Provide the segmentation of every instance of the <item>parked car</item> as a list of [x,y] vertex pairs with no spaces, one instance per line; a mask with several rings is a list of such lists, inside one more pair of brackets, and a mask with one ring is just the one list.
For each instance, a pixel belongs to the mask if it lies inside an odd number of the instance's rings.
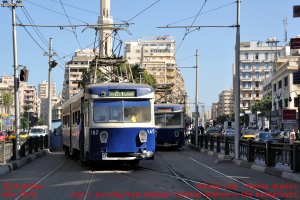
[[21,139],[25,139],[29,138],[29,134],[28,131],[21,131],[19,134],[19,138]]
[[13,130],[8,130],[7,133],[9,141],[10,140],[15,139],[16,138],[15,131]]
[[272,141],[274,140],[274,138],[271,132],[259,132],[256,136],[255,141],[263,142]]
[[206,131],[206,135],[208,135],[216,137],[222,135],[222,129],[220,128],[210,128]]
[[7,140],[7,136],[6,132],[2,131],[0,131],[0,141],[6,141]]
[[257,130],[253,129],[246,129],[242,131],[242,134],[241,139],[247,140],[251,139],[254,140],[258,134],[259,132]]
[[47,134],[47,126],[45,125],[41,125],[39,126],[35,126],[30,129],[29,133],[29,137],[33,137],[46,136]]
[[235,130],[231,128],[226,129],[223,133],[224,135],[225,136],[230,137],[234,137],[235,135]]

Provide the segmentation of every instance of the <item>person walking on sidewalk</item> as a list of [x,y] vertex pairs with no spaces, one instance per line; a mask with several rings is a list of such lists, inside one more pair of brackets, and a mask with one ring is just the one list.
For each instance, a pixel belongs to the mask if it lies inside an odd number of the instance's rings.
[[290,134],[289,132],[289,136],[290,144],[294,144],[296,138],[296,134],[294,130],[295,129],[291,129]]

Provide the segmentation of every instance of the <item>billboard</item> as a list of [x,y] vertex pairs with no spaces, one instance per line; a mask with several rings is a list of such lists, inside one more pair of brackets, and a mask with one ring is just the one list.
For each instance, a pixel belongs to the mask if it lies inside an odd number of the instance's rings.
[[296,123],[296,109],[283,109],[282,119],[282,123]]

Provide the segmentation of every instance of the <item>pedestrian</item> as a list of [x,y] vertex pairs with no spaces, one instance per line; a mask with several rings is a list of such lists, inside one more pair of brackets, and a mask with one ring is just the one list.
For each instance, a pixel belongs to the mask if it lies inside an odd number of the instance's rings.
[[295,138],[296,140],[296,134],[294,130],[295,129],[291,129],[290,134],[289,132],[289,136],[290,144],[294,144]]
[[298,128],[298,130],[295,136],[296,136],[296,140],[299,141],[300,139],[300,130]]

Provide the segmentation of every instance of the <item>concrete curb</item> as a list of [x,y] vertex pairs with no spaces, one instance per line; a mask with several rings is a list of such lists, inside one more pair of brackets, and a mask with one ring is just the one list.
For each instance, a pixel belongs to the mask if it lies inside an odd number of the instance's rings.
[[294,173],[281,170],[276,168],[268,167],[249,162],[242,160],[237,160],[235,159],[231,156],[207,150],[208,149],[201,149],[191,144],[186,145],[193,149],[194,150],[202,152],[200,153],[205,153],[211,156],[218,158],[219,159],[214,162],[217,163],[226,163],[232,162],[237,165],[243,167],[253,170],[261,172],[267,174],[275,176],[286,179],[291,180],[295,182],[300,183],[300,174],[298,173]]
[[10,172],[20,168],[26,164],[30,162],[47,154],[48,153],[48,149],[46,149],[41,151],[25,156],[27,157],[23,157],[19,160],[14,160],[10,161],[7,163],[3,165],[0,165],[0,175],[2,175]]

